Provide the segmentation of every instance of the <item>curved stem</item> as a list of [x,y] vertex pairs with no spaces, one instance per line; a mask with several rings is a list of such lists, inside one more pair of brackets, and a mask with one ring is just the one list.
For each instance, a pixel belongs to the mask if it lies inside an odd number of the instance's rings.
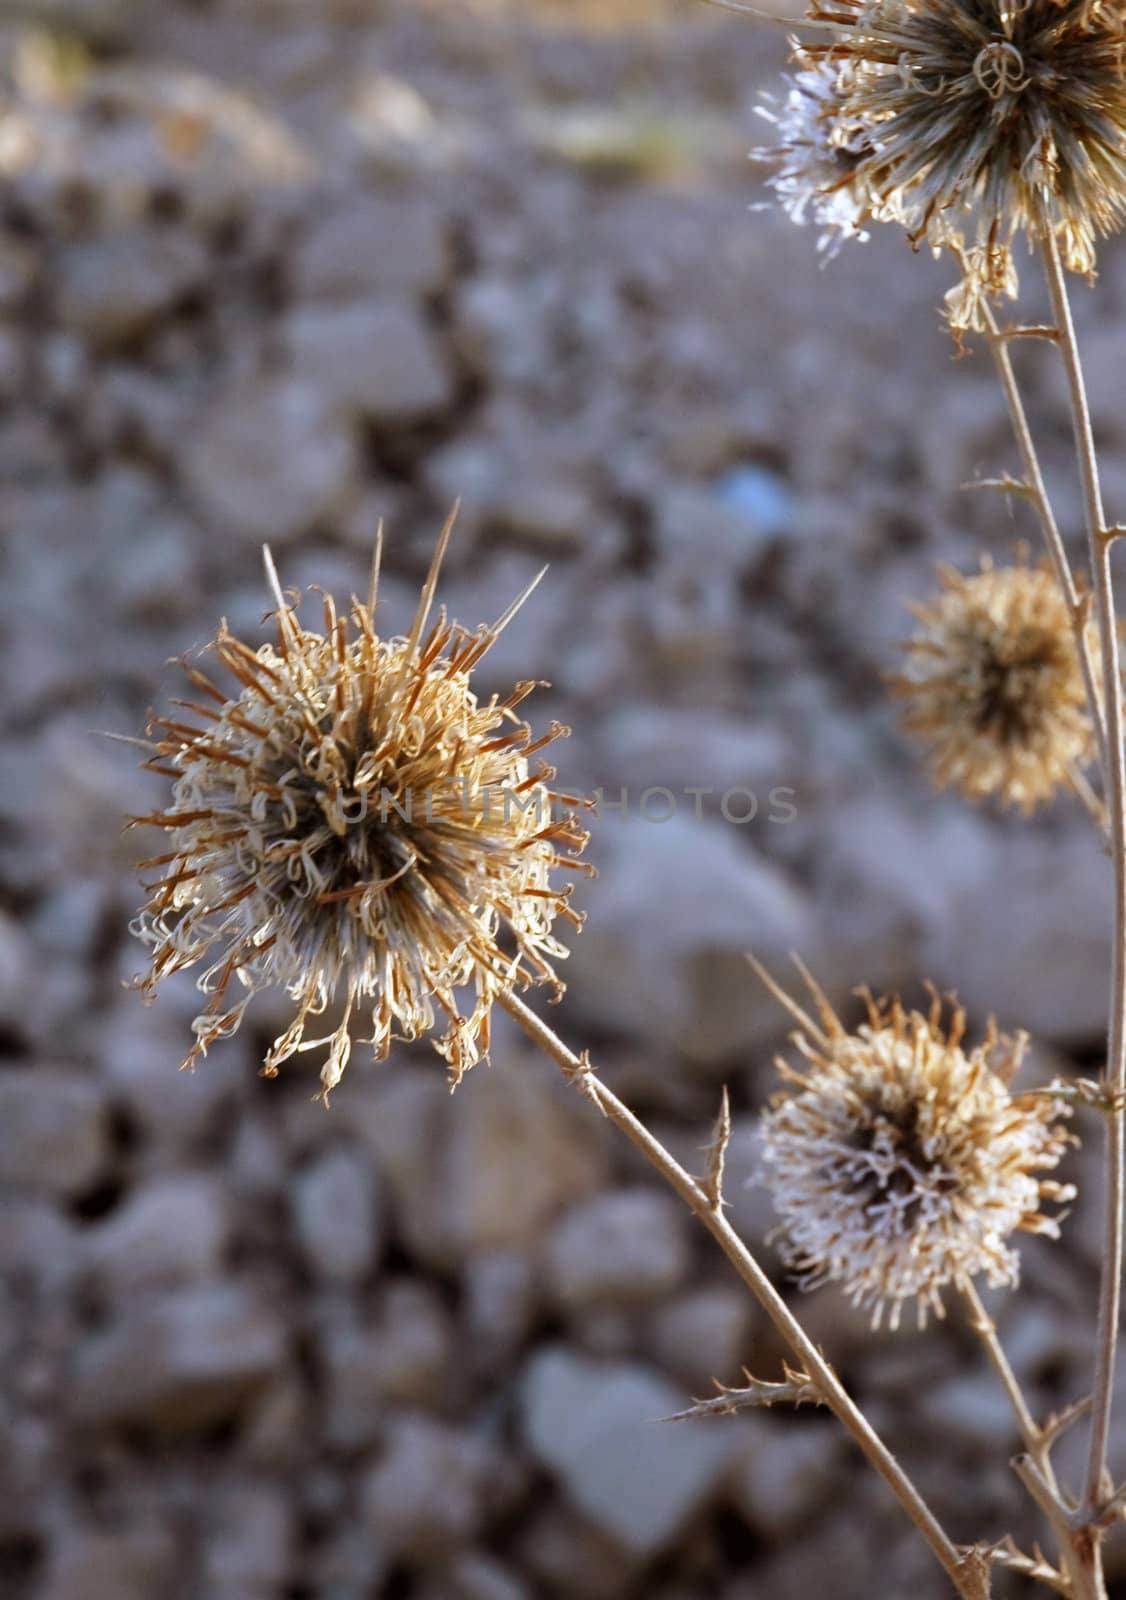
[[959,1286],[969,1314],[970,1326],[980,1337],[987,1356],[1007,1394],[1026,1452],[1015,1464],[1019,1476],[1043,1512],[1055,1535],[1061,1563],[1074,1600],[1106,1600],[1100,1574],[1092,1569],[1074,1543],[1070,1509],[1063,1501],[1050,1459],[1050,1438],[1034,1419],[1015,1373],[1002,1346],[995,1323],[985,1307],[973,1283],[967,1279]]
[[812,1342],[735,1229],[725,1218],[720,1194],[712,1195],[674,1159],[661,1143],[594,1074],[586,1058],[578,1056],[516,994],[501,991],[498,1000],[531,1039],[561,1069],[566,1079],[588,1096],[601,1112],[618,1127],[706,1227],[746,1286],[750,1289],[833,1413],[840,1420],[872,1466],[884,1480],[949,1577],[959,1595],[971,1600],[982,1593],[978,1582],[968,1570],[959,1551],[942,1528],[911,1480],[844,1388],[831,1365]]
[[[1047,491],[1039,458],[1013,368],[1005,333],[999,327],[991,310],[986,305],[985,320],[990,346],[1010,415],[1012,428],[1022,462],[1026,490],[1035,508],[1049,557],[1068,610],[1104,773],[1108,770],[1106,726],[1098,675],[1087,627],[1087,608],[1080,597],[1069,559]],[[1109,791],[1109,778],[1104,781]]]
[[973,1282],[966,1278],[959,1287],[966,1303],[971,1328],[980,1338],[987,1355],[1008,1396],[1025,1447],[1029,1454],[1040,1463],[1038,1458],[1044,1454],[1041,1430],[1032,1415],[1015,1374],[1001,1344],[995,1323],[986,1309]]
[[[1112,541],[1107,529],[1084,379],[1058,244],[1050,233],[1042,242],[1045,269],[1067,381],[1094,585],[1094,609],[1102,657],[1107,764],[1106,787],[1114,868],[1114,940],[1106,1081],[1110,1094],[1120,1094],[1126,1086],[1126,772],[1123,749],[1123,715],[1118,635],[1110,554]],[[1105,1240],[1102,1263],[1089,1455],[1082,1510],[1090,1517],[1109,1492],[1106,1457],[1112,1401],[1122,1285],[1123,1204],[1126,1193],[1123,1113],[1106,1116],[1107,1150]]]

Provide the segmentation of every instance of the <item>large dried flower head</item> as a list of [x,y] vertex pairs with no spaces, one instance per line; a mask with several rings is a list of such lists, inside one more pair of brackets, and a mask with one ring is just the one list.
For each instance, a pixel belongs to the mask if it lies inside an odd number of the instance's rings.
[[774,1097],[763,1119],[763,1177],[775,1204],[784,1257],[808,1287],[836,1281],[850,1301],[897,1328],[905,1302],[915,1300],[920,1327],[930,1311],[942,1316],[942,1291],[983,1275],[991,1286],[1016,1285],[1020,1260],[1009,1239],[1019,1230],[1058,1236],[1058,1220],[1040,1206],[1073,1198],[1074,1189],[1038,1175],[1056,1167],[1071,1140],[1060,1124],[1068,1109],[1049,1091],[1014,1096],[1009,1087],[1027,1045],[1024,1035],[1005,1039],[992,1028],[973,1050],[963,1044],[964,1015],[956,1006],[945,1020],[937,997],[928,1014],[905,1010],[898,1000],[867,1000],[868,1020],[850,1034],[810,979],[819,1019],[815,1021],[767,977],[768,984],[799,1023],[794,1039],[802,1060],[800,1067],[778,1061],[787,1088]]
[[[471,672],[515,610],[473,634],[430,614],[447,524],[408,637],[381,638],[375,631],[376,582],[367,605],[354,600],[347,620],[326,596],[323,632],[305,628],[275,579],[277,642],[252,650],[222,626],[212,650],[237,683],[229,697],[195,666],[186,667],[198,698],[175,702],[184,712],[154,719],[151,768],[172,778],[171,801],[157,814],[133,820],[166,830],[170,848],[142,865],[159,873],[133,929],[151,950],[151,967],[141,986],[150,995],[168,974],[207,962],[198,985],[211,999],[194,1023],[195,1042],[185,1065],[238,1027],[253,994],[281,985],[294,1003],[294,1017],[265,1056],[267,1076],[296,1051],[327,1047],[322,1079],[326,1094],[338,1082],[351,1052],[354,1026],[366,1012],[376,1059],[385,1058],[393,1038],[415,1039],[442,1018],[448,1027],[437,1043],[455,1080],[488,1049],[490,1009],[500,993],[532,981],[559,985],[553,964],[568,953],[552,929],[557,919],[580,921],[552,877],[586,842],[567,806],[578,803],[547,788],[554,771],[533,758],[563,727],[535,740],[515,710],[535,684],[521,682],[506,699],[479,700],[471,688]],[[325,1038],[306,1038],[309,1021],[331,1010],[336,1014]]]
[[905,670],[888,678],[893,693],[905,699],[904,727],[928,747],[931,772],[939,787],[955,785],[973,800],[992,796],[1027,813],[1068,783],[1093,756],[1094,732],[1067,604],[1048,564],[1030,566],[1024,558],[1012,566],[995,567],[984,557],[979,572],[966,576],[948,567],[939,567],[940,589],[930,602],[912,608],[920,626],[905,646]]
[[[872,215],[900,219],[916,236],[955,253],[969,278],[969,293],[953,296],[948,307],[954,326],[978,326],[985,296],[1013,292],[1012,242],[1016,233],[1055,238],[1070,269],[1092,272],[1096,238],[1118,229],[1126,218],[1126,8],[1122,0],[813,0],[807,16],[820,32],[798,49],[801,64],[821,63],[843,89],[839,111],[844,139],[863,155],[850,182],[870,197]],[[809,169],[814,197],[833,192]]]

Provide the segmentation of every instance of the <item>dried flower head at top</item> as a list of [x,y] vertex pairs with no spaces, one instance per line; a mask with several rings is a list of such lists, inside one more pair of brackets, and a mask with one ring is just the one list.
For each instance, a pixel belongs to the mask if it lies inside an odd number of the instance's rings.
[[[325,1046],[324,1091],[339,1082],[365,1011],[376,1058],[385,1058],[393,1038],[414,1038],[431,1030],[438,1014],[448,1026],[437,1044],[455,1080],[488,1049],[490,1006],[510,986],[557,981],[553,963],[567,954],[552,928],[558,918],[580,922],[554,877],[586,843],[568,806],[578,803],[547,788],[554,771],[533,758],[562,728],[535,740],[515,709],[536,685],[521,682],[506,699],[477,700],[470,674],[515,610],[473,633],[429,614],[450,525],[446,525],[408,637],[380,638],[374,628],[378,560],[369,603],[354,602],[347,620],[326,596],[323,633],[304,628],[275,580],[277,643],[253,650],[222,627],[212,649],[238,685],[230,698],[194,665],[186,669],[198,695],[154,722],[151,768],[173,779],[170,803],[157,814],[133,820],[166,830],[171,848],[142,865],[159,873],[133,929],[152,952],[142,987],[151,994],[166,975],[208,961],[198,986],[212,997],[193,1025],[196,1039],[185,1066],[238,1026],[253,994],[282,985],[295,1005],[292,1021],[265,1056],[266,1075],[297,1051]],[[326,1037],[306,1038],[309,1022],[337,1005]]]
[[973,800],[992,796],[1027,813],[1050,798],[1093,758],[1095,735],[1067,604],[1049,566],[1021,562],[997,569],[984,557],[979,572],[966,576],[947,566],[939,569],[940,589],[930,602],[912,608],[920,626],[905,646],[905,670],[888,678],[891,691],[905,701],[903,725],[929,748],[929,765],[938,786],[955,785]]
[[1014,1097],[1008,1086],[1019,1067],[1026,1040],[1002,1038],[992,1029],[973,1050],[963,1047],[964,1015],[955,1007],[945,1025],[937,998],[928,1014],[904,1010],[898,1000],[868,1001],[868,1020],[850,1034],[810,979],[819,1019],[814,1021],[759,968],[764,980],[799,1023],[794,1039],[803,1064],[778,1063],[787,1089],[774,1097],[762,1121],[764,1177],[777,1213],[784,1257],[808,1287],[837,1281],[850,1301],[897,1326],[904,1302],[915,1299],[920,1326],[930,1310],[942,1316],[942,1290],[983,1274],[992,1286],[1015,1285],[1020,1263],[1009,1237],[1018,1230],[1058,1235],[1058,1221],[1040,1210],[1043,1201],[1067,1201],[1075,1191],[1038,1175],[1056,1167],[1071,1140],[1058,1121],[1067,1111],[1049,1092]]
[[838,89],[840,131],[825,129],[825,141],[863,154],[846,179],[809,167],[806,178],[820,198],[809,202],[815,216],[842,184],[868,198],[868,214],[902,221],[914,236],[956,251],[970,281],[970,290],[951,299],[952,320],[963,327],[979,323],[981,296],[1015,290],[1011,246],[1017,232],[1057,239],[1066,264],[1076,272],[1093,270],[1096,237],[1117,230],[1126,218],[1126,4],[1121,0],[815,0],[806,15],[819,31],[798,48],[798,84],[810,71],[832,72]]

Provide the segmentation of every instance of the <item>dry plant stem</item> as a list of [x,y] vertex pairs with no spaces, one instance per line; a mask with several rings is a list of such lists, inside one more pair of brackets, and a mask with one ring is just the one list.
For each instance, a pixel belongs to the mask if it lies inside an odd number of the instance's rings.
[[927,1543],[959,1594],[971,1600],[982,1592],[958,1551],[894,1456],[847,1393],[830,1364],[807,1335],[734,1228],[725,1218],[721,1196],[710,1197],[705,1187],[690,1175],[620,1100],[593,1074],[587,1061],[574,1053],[516,994],[503,993],[498,1000],[530,1038],[560,1068],[566,1079],[586,1094],[610,1121],[619,1128],[707,1228],[744,1284],[750,1289],[825,1401],[889,1488]]
[[[1120,659],[1111,562],[1111,541],[1106,525],[1085,385],[1058,244],[1050,234],[1042,243],[1045,268],[1067,379],[1093,575],[1094,612],[1102,655],[1107,744],[1106,787],[1114,868],[1114,941],[1106,1082],[1112,1096],[1126,1090],[1126,766],[1124,762]],[[1103,1255],[1088,1466],[1082,1511],[1090,1517],[1109,1492],[1106,1460],[1121,1300],[1124,1184],[1124,1128],[1121,1110],[1105,1117],[1107,1149],[1105,1243]],[[1097,1547],[1092,1558],[1099,1564]]]
[[1049,557],[1069,611],[1085,687],[1093,721],[1104,775],[1107,768],[1107,734],[1101,692],[1087,628],[1087,609],[1080,597],[1070,563],[1047,492],[1037,451],[1011,361],[1006,334],[999,327],[990,309],[986,306],[985,315],[988,338],[1009,411],[1014,435],[1022,461],[1026,490],[1035,507]]
[[980,1338],[986,1353],[1009,1399],[1026,1452],[1025,1460],[1017,1463],[1018,1474],[1044,1513],[1056,1539],[1060,1560],[1074,1600],[1104,1600],[1105,1593],[1099,1573],[1093,1571],[1075,1547],[1069,1509],[1063,1502],[1050,1458],[1050,1438],[1034,1419],[1000,1340],[994,1321],[986,1309],[973,1283],[967,1279],[959,1286],[969,1314],[970,1325]]
[[971,1327],[980,1338],[987,1355],[1008,1396],[1026,1450],[1041,1465],[1040,1457],[1046,1456],[1041,1431],[1030,1411],[1015,1374],[1002,1347],[995,1323],[985,1307],[973,1282],[967,1279],[959,1287],[967,1307]]

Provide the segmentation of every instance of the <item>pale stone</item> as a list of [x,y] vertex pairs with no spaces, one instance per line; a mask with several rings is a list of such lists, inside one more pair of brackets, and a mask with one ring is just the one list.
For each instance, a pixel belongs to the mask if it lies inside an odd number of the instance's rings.
[[201,509],[215,526],[255,543],[266,540],[283,545],[305,534],[321,519],[338,512],[347,504],[356,480],[358,465],[356,445],[349,423],[315,383],[292,379],[252,382],[221,397],[186,443],[183,463],[189,487]]
[[579,1359],[561,1346],[542,1349],[528,1365],[521,1387],[522,1424],[527,1443],[539,1461],[559,1476],[575,1506],[634,1555],[651,1557],[673,1542],[689,1518],[714,1496],[730,1461],[735,1440],[731,1434],[696,1422],[660,1427],[661,1420],[684,1408],[684,1395],[647,1367],[627,1363],[595,1364]]

